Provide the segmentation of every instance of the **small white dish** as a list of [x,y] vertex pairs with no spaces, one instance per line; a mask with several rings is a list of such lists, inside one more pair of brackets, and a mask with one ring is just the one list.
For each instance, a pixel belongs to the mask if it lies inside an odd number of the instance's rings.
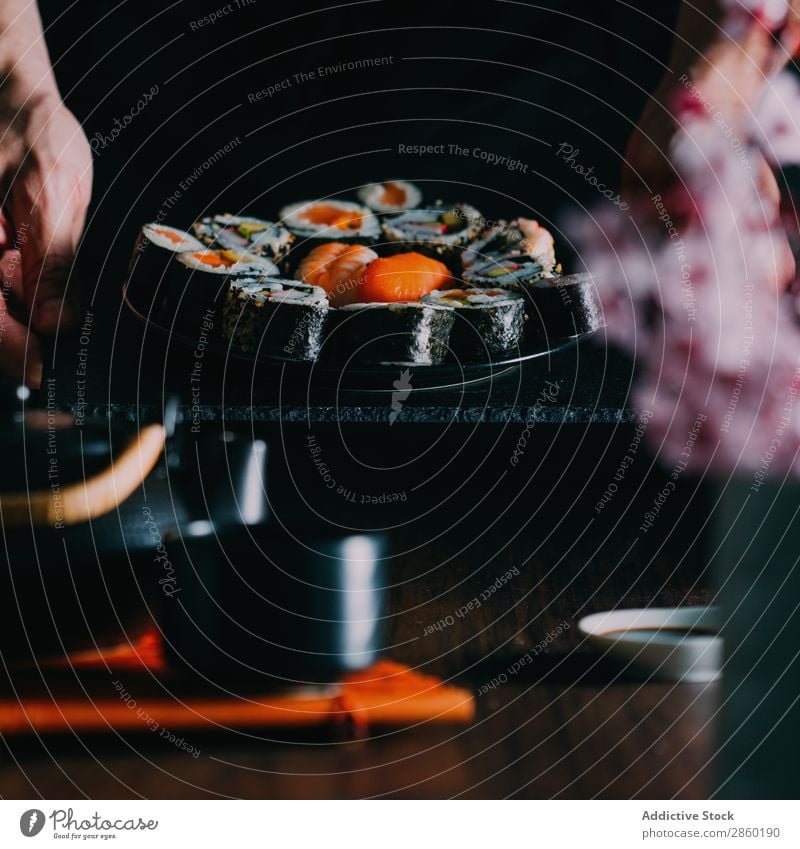
[[646,673],[654,674],[660,680],[698,683],[712,681],[719,676],[723,661],[723,642],[720,634],[721,616],[719,607],[685,607],[681,608],[650,608],[606,611],[583,617],[577,625],[594,647],[613,658]]

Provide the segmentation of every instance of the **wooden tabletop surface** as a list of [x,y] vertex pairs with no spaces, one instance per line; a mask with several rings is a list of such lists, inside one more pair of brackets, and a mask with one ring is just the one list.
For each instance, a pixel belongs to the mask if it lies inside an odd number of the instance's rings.
[[[683,481],[650,533],[641,533],[641,514],[664,480],[641,454],[603,511],[595,507],[631,441],[631,429],[600,431],[595,427],[579,449],[576,432],[562,438],[561,447],[569,452],[571,473],[557,476],[559,443],[549,444],[557,459],[494,499],[500,520],[489,533],[473,533],[475,518],[465,525],[451,503],[441,535],[419,520],[391,534],[393,550],[389,654],[397,660],[473,689],[478,712],[474,724],[375,731],[372,737],[355,741],[333,738],[326,732],[200,735],[186,741],[201,752],[197,758],[147,732],[122,738],[94,735],[4,740],[0,756],[0,797],[374,797],[586,797],[701,798],[709,793],[717,686],[661,683],[645,680],[599,656],[583,642],[576,623],[585,614],[614,607],[702,604],[713,598],[699,530],[700,498],[690,481]],[[540,462],[531,451],[525,462]]]

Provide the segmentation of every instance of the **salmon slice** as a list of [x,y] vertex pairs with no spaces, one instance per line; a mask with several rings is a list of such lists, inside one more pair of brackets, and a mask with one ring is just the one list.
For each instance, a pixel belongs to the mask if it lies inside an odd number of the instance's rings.
[[191,255],[193,258],[205,264],[215,268],[224,267],[230,267],[235,264],[237,260],[227,255],[227,252],[217,252],[209,251],[207,252],[196,252]]
[[171,241],[176,244],[180,244],[184,241],[183,237],[169,230],[164,229],[156,227],[155,232]]
[[363,218],[361,213],[351,210],[344,210],[331,204],[317,203],[301,213],[301,217],[316,225],[325,225],[344,230],[360,230]]
[[392,302],[415,301],[424,295],[447,284],[451,280],[449,271],[443,263],[416,252],[409,252],[378,259],[369,264],[366,270],[363,283],[358,290],[358,302]]
[[358,299],[358,291],[363,282],[366,268],[379,257],[374,251],[365,246],[332,242],[321,245],[310,252],[300,265],[296,276],[309,284],[323,287],[332,306],[337,307],[352,303]]
[[391,206],[403,206],[406,202],[406,191],[402,187],[395,183],[391,182],[383,183],[383,193],[380,199],[380,204]]

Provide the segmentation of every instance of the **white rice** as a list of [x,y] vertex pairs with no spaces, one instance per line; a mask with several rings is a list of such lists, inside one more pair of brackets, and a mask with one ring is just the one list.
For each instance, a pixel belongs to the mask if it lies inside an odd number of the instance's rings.
[[[291,204],[283,208],[279,214],[282,223],[294,233],[304,237],[325,238],[334,241],[340,241],[347,238],[376,238],[380,232],[380,225],[375,215],[369,208],[352,202],[331,200],[314,200]],[[322,204],[336,208],[346,213],[355,213],[362,216],[362,226],[357,229],[345,229],[327,224],[316,224],[305,218],[305,213],[318,204]]]
[[[154,245],[176,253],[204,250],[205,245],[188,232],[167,225],[155,223],[149,223],[142,226],[142,235]],[[164,235],[163,230],[171,233],[180,238],[181,242],[176,242]]]

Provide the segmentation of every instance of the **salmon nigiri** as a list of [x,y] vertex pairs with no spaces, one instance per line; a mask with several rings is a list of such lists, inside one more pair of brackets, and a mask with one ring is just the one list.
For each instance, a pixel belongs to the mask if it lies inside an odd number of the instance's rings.
[[377,259],[367,267],[363,283],[358,290],[358,301],[366,303],[371,302],[392,302],[415,301],[427,294],[448,284],[451,279],[449,271],[443,263],[416,252],[408,252]]
[[378,259],[378,255],[368,247],[362,245],[331,242],[320,245],[310,252],[300,264],[296,274],[296,278],[324,289],[332,306],[340,307],[358,300],[360,286],[363,282],[365,272],[369,264]]

